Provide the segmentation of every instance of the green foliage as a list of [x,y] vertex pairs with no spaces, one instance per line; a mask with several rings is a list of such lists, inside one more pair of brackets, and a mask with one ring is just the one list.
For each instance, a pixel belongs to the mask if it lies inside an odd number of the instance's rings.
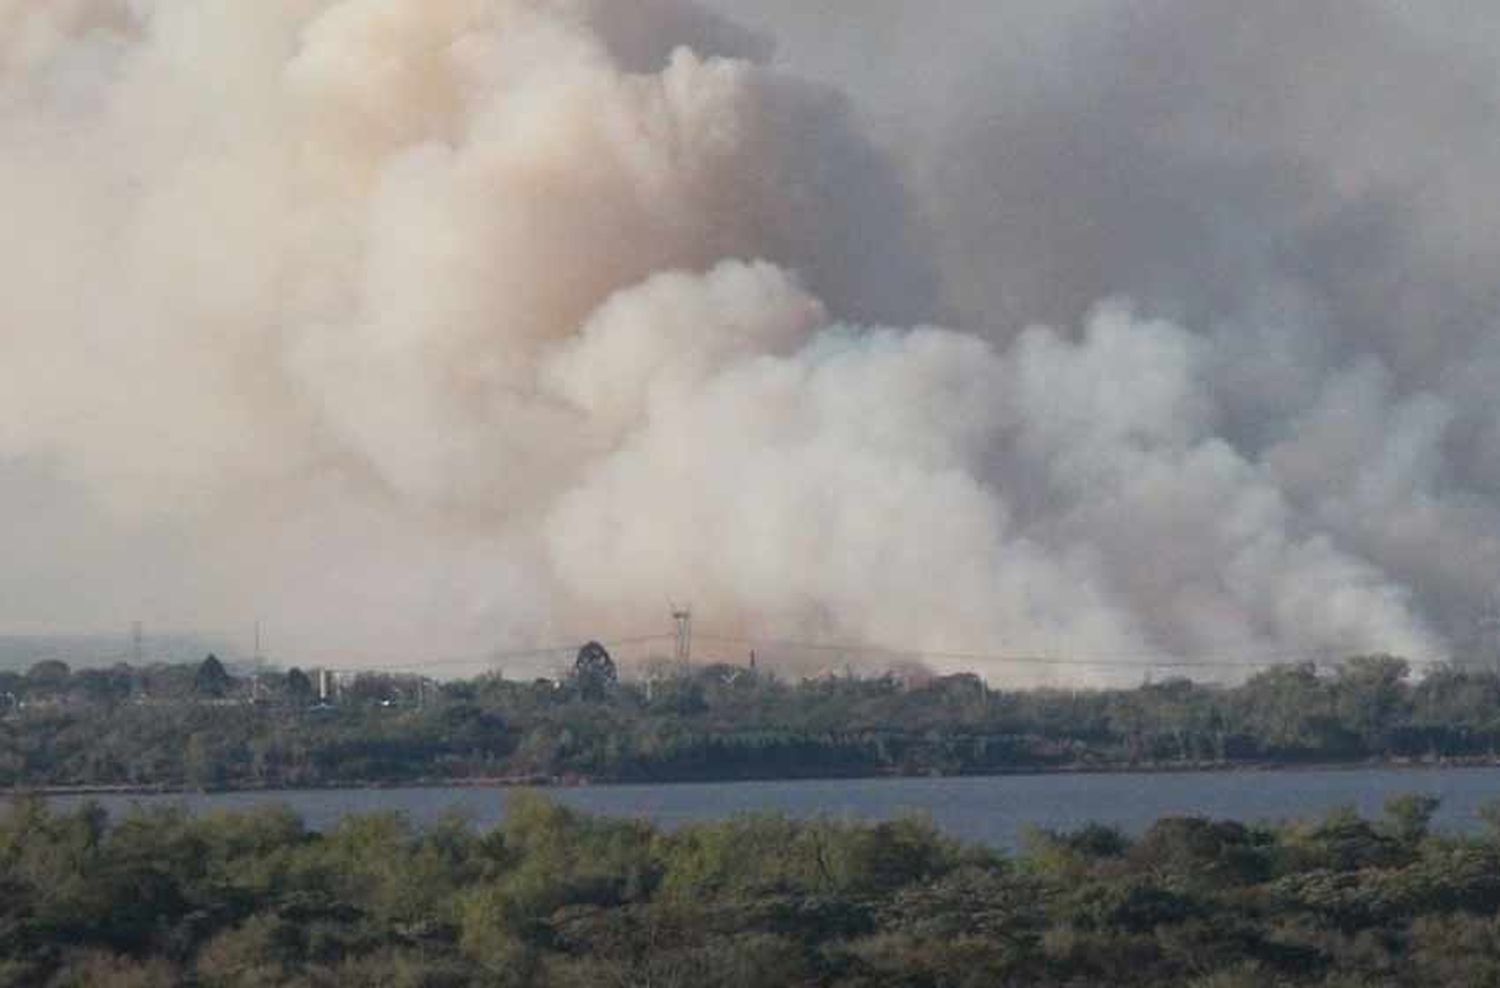
[[617,683],[617,672],[614,662],[605,647],[596,641],[589,641],[578,651],[572,674],[572,684],[582,698],[595,701],[604,699]]
[[1163,818],[1134,841],[1103,827],[1033,835],[1032,848],[1015,860],[957,845],[917,819],[870,824],[748,815],[666,832],[637,821],[592,818],[523,793],[498,827],[481,831],[454,815],[421,829],[394,813],[348,817],[324,834],[310,832],[284,807],[192,817],[179,811],[135,811],[111,823],[95,806],[58,814],[37,798],[15,800],[0,817],[0,985],[159,986],[391,986],[395,988],[644,985],[865,988],[876,986],[1109,985],[1210,987],[1494,984],[1500,976],[1500,848],[1488,838],[1458,839],[1424,833],[1434,805],[1427,797],[1394,800],[1381,823],[1342,810],[1314,823],[1258,828],[1198,818]]
[[294,667],[287,671],[284,686],[286,694],[297,702],[304,703],[308,702],[314,697],[315,688],[310,678],[300,668]]
[[1415,845],[1426,837],[1432,817],[1440,805],[1440,798],[1427,794],[1408,793],[1396,796],[1387,801],[1384,808],[1391,832],[1396,839],[1406,845]]
[[28,669],[26,676],[26,685],[29,689],[44,688],[57,688],[63,686],[70,677],[71,670],[68,664],[62,660],[50,659],[37,662]]
[[1157,821],[1129,851],[1128,860],[1133,868],[1176,887],[1204,890],[1223,889],[1262,882],[1270,876],[1272,868],[1268,848],[1272,840],[1266,832],[1253,830],[1233,821],[1212,821],[1195,817],[1168,817]]
[[1205,686],[1178,679],[1126,690],[1011,692],[991,689],[971,674],[907,683],[889,676],[828,678],[789,683],[757,671],[719,664],[672,672],[645,684],[618,681],[603,649],[590,652],[566,682],[515,682],[492,676],[438,685],[408,675],[362,674],[346,685],[333,705],[318,704],[310,677],[295,669],[282,676],[234,677],[215,659],[197,665],[74,671],[50,661],[8,680],[0,704],[0,786],[139,785],[209,787],[313,786],[339,783],[455,779],[583,778],[620,781],[977,773],[1104,765],[1179,767],[1382,759],[1489,760],[1500,747],[1500,678],[1491,672],[1440,668],[1413,682],[1403,661],[1387,656],[1356,657],[1326,676],[1307,664],[1267,668],[1236,687]]
[[232,686],[232,679],[218,658],[210,653],[196,669],[194,680],[194,689],[201,697],[222,698]]

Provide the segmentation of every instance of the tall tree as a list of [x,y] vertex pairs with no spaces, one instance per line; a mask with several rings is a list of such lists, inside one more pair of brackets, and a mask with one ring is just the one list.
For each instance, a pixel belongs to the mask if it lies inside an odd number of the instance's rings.
[[218,698],[225,695],[232,683],[231,677],[218,658],[213,654],[209,654],[198,667],[194,680],[194,689],[199,695]]
[[602,699],[617,681],[617,671],[612,659],[603,645],[596,641],[590,641],[581,648],[576,658],[573,675],[575,684],[580,694],[587,699]]
[[296,701],[305,701],[311,699],[315,691],[313,683],[306,673],[296,666],[287,671],[285,685],[287,693]]

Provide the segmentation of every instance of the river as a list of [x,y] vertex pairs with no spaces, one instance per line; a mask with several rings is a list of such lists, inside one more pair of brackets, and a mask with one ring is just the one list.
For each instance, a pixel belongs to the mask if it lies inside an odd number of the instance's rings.
[[[846,819],[875,820],[907,815],[923,816],[954,837],[1014,849],[1026,827],[1071,828],[1093,820],[1138,832],[1163,815],[1190,814],[1247,821],[1318,817],[1339,804],[1351,804],[1367,815],[1375,815],[1389,796],[1416,792],[1441,797],[1436,827],[1471,832],[1480,826],[1474,811],[1500,794],[1500,768],[1355,768],[1186,773],[1055,774],[983,777],[815,780],[645,785],[606,785],[548,788],[545,793],[565,804],[592,813],[646,817],[667,827],[744,812],[776,812],[801,817],[823,814]],[[296,790],[197,794],[56,796],[53,803],[66,807],[91,797],[115,815],[132,806],[180,805],[193,812],[240,809],[275,802],[287,803],[314,828],[326,828],[350,812],[399,811],[420,824],[456,807],[481,825],[498,821],[517,788],[442,787],[333,790]]]

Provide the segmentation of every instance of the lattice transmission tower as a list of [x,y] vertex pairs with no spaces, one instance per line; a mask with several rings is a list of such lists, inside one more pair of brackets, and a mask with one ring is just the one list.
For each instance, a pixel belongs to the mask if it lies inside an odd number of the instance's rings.
[[675,626],[675,641],[674,658],[677,663],[684,665],[689,664],[691,660],[691,628],[692,618],[690,608],[678,608],[674,605],[671,611]]

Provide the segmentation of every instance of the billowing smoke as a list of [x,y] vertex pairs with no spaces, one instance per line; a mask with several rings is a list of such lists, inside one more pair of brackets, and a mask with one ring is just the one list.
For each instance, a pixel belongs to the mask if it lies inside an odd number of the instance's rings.
[[975,85],[951,112],[950,125],[920,164],[950,295],[962,324],[1002,344],[1033,321],[1073,328],[1104,297],[1124,296],[1195,331],[1202,362],[1195,378],[1210,396],[1214,433],[1275,490],[1288,530],[1362,563],[1442,640],[1437,651],[1473,656],[1476,631],[1493,622],[1500,565],[1500,311],[1493,273],[1500,262],[1500,218],[1489,185],[1500,164],[1494,12],[1460,13],[1400,3],[1155,1],[1092,20],[1071,34],[1069,71],[1012,99]]
[[[1500,555],[1500,426],[1491,394],[1500,369],[1487,277],[1500,244],[1487,218],[1483,182],[1500,160],[1485,79],[1395,21],[1336,4],[1155,3],[1079,48],[1089,57],[1014,97],[976,83],[940,142],[896,146],[835,90],[774,65],[769,40],[685,0],[273,0],[252,4],[185,4],[156,0],[0,0],[0,318],[0,577],[0,621],[16,626],[147,621],[221,628],[262,614],[299,658],[402,661],[662,628],[667,600],[690,601],[701,625],[757,638],[869,642],[1014,682],[1049,674],[1140,677],[1140,659],[1318,657],[1385,649],[1428,660],[1450,655],[1485,604]],[[1014,665],[990,656],[1043,654],[1101,662],[1089,667]]]

